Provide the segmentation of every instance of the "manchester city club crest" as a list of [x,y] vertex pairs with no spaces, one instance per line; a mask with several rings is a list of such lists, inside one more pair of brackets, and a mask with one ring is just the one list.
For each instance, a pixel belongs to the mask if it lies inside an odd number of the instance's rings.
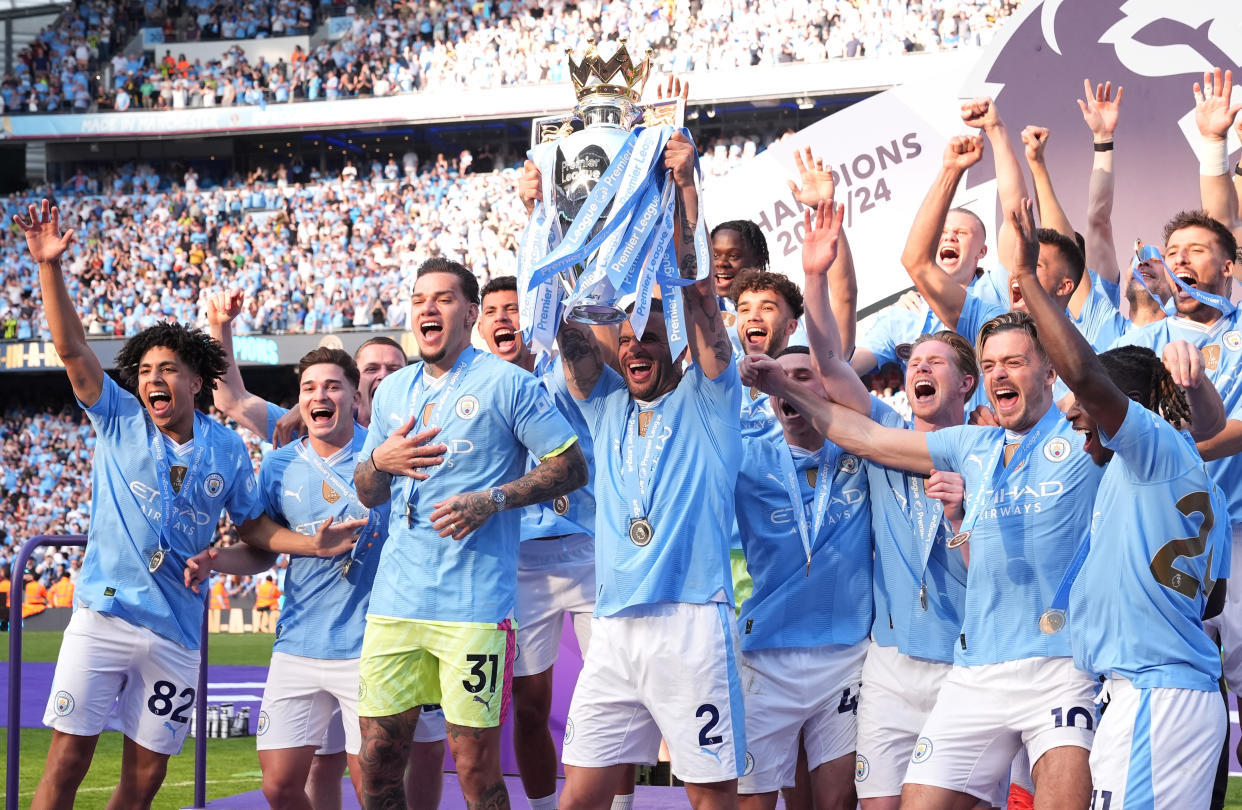
[[257,735],[260,736],[264,735],[269,728],[270,724],[270,719],[267,712],[264,711],[259,714],[257,730]]
[[847,453],[841,456],[839,462],[839,470],[846,474],[853,474],[857,473],[860,467],[860,461],[858,456]]
[[869,777],[869,763],[866,757],[859,753],[856,757],[855,776],[856,782],[863,782]]
[[213,472],[204,478],[204,490],[208,496],[214,498],[220,495],[224,486],[224,478],[219,472]]
[[574,730],[573,722],[571,718],[567,718],[565,724],[565,731],[563,740],[563,744],[569,744],[573,738]]
[[54,710],[57,715],[63,717],[72,713],[75,707],[75,701],[72,695],[66,691],[57,691],[54,700]]
[[1232,330],[1225,333],[1223,337],[1224,346],[1231,351],[1236,351],[1242,348],[1242,333],[1236,330]]
[[479,407],[479,402],[473,395],[464,395],[456,402],[455,411],[458,416],[463,419],[471,419],[477,414]]
[[1063,438],[1059,437],[1054,437],[1044,445],[1043,452],[1046,459],[1052,462],[1062,462],[1069,456],[1071,449],[1069,442]]
[[747,751],[745,755],[743,776],[748,776],[753,772],[755,765],[755,761],[754,757],[750,751]]
[[924,736],[918,739],[912,754],[912,763],[922,763],[929,759],[933,751],[933,746],[932,742],[929,738]]

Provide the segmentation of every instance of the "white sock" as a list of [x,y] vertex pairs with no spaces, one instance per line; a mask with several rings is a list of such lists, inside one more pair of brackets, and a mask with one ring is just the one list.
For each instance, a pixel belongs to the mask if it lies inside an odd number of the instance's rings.
[[614,796],[611,806],[611,810],[632,810],[634,801],[634,793],[632,792],[627,794]]
[[528,800],[531,810],[557,810],[558,802],[558,796],[555,792],[552,794],[542,798],[528,798]]

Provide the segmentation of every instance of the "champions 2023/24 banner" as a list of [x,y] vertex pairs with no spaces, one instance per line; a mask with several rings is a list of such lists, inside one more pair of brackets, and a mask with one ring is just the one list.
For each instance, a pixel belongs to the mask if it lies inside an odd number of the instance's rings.
[[[1002,27],[968,75],[912,76],[910,81],[850,107],[789,137],[707,185],[708,224],[743,218],[756,220],[768,238],[772,268],[801,283],[802,213],[784,182],[796,178],[793,151],[808,145],[835,168],[838,201],[846,206],[846,225],[858,275],[859,311],[911,286],[899,260],[912,219],[940,165],[942,151],[949,136],[977,133],[961,123],[956,111],[962,99],[985,95],[995,98],[1021,162],[1020,131],[1027,125],[1047,126],[1052,133],[1045,155],[1058,196],[1076,229],[1085,233],[1088,183],[1093,159],[1092,140],[1075,100],[1083,97],[1083,78],[1125,86],[1115,151],[1116,200],[1113,222],[1119,257],[1131,253],[1135,238],[1160,245],[1162,224],[1178,210],[1199,207],[1197,144],[1192,85],[1214,66],[1242,72],[1242,3],[1237,0],[1028,0]],[[987,267],[998,261],[994,239],[999,218],[991,152],[964,179],[955,202],[977,212],[989,226]],[[1237,131],[1230,130],[1231,166],[1239,160]],[[1242,100],[1242,77],[1237,77],[1234,100]]]

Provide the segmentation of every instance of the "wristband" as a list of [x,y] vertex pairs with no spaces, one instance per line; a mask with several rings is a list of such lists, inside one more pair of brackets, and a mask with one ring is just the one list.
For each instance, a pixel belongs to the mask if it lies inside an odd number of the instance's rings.
[[1200,174],[1204,176],[1219,176],[1228,174],[1229,170],[1228,163],[1228,146],[1225,140],[1211,140],[1203,137],[1200,143],[1199,150]]
[[382,474],[384,471],[380,471],[374,461],[373,455],[374,451],[368,456],[368,460],[372,466],[374,471],[378,474]]
[[1094,142],[1094,152],[1104,152],[1113,151],[1114,147],[1114,141],[1107,141],[1105,142]]

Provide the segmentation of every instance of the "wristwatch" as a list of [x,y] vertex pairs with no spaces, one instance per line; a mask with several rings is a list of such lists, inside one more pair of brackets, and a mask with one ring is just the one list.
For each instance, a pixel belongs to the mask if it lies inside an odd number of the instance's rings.
[[507,502],[507,495],[501,487],[492,487],[489,492],[489,498],[494,507],[496,512],[502,511],[506,508]]

